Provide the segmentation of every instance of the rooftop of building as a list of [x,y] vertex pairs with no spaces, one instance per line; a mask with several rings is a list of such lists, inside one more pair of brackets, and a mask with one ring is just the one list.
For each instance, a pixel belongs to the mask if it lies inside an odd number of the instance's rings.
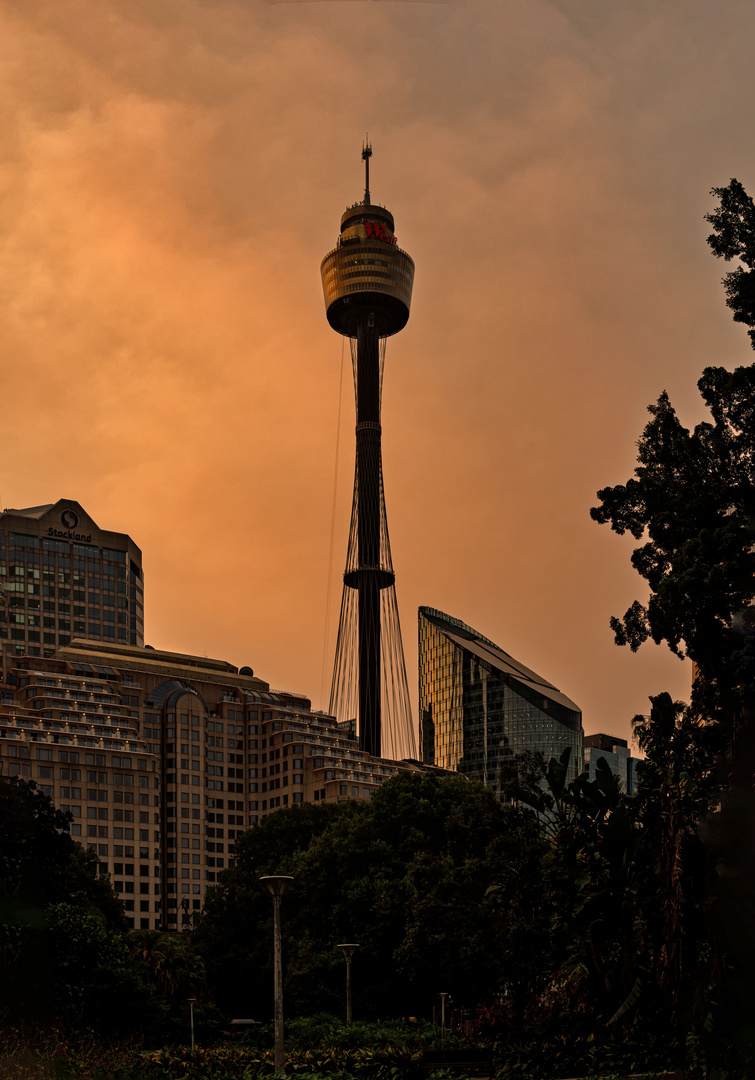
[[627,740],[611,735],[603,733],[596,733],[589,735],[585,735],[583,742],[584,747],[596,748],[606,752],[612,752],[616,746],[628,749],[628,744]]
[[39,506],[21,509],[9,508],[4,508],[0,513],[0,517],[6,514],[16,516],[20,516],[39,519],[46,513],[53,508],[55,504],[53,503]]
[[[98,535],[98,543],[105,544],[111,543],[121,551],[126,540],[132,557],[141,560],[141,550],[130,535],[123,532],[102,529],[82,505],[74,499],[59,499],[54,502],[26,508],[5,508],[0,511],[0,525],[8,525],[12,531],[14,519],[22,519],[18,523],[22,535],[27,535],[44,539],[56,538],[61,541],[68,541],[81,543],[91,547],[91,532],[95,530]],[[25,533],[23,522],[28,522],[29,533]],[[43,536],[47,525],[47,537]]]
[[269,692],[270,688],[268,683],[226,661],[172,651],[158,650],[148,646],[144,647],[75,638],[68,645],[58,649],[56,655],[61,659],[80,662],[87,657],[91,662],[136,670],[144,670],[159,674],[182,674],[187,677],[217,681],[219,676],[232,676],[233,682],[251,692]]
[[437,609],[421,606],[418,613],[437,627],[450,639],[502,674],[512,677],[520,683],[565,709],[581,714],[579,707],[569,698],[550,682],[518,661],[493,642],[460,620]]

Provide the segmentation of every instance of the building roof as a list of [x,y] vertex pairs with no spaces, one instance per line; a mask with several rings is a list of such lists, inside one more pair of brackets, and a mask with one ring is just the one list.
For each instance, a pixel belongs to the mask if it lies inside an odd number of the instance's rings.
[[[23,535],[28,528],[30,536],[44,538],[40,531],[48,526],[48,535],[63,541],[90,543],[90,537],[83,534],[95,531],[99,535],[96,544],[108,545],[112,544],[119,550],[123,550],[124,540],[128,544],[131,557],[136,559],[141,566],[141,550],[128,534],[102,529],[78,501],[69,499],[59,499],[53,503],[20,509],[6,508],[0,511],[0,523],[13,529],[13,519],[22,519],[16,523]],[[65,520],[72,514],[76,521]],[[24,526],[24,519],[28,524]]]
[[53,508],[55,504],[47,504],[39,506],[22,509],[5,508],[0,512],[0,516],[6,514],[39,519],[46,513]]
[[627,740],[605,733],[596,733],[584,736],[584,744],[585,748],[597,748],[608,752],[612,752],[616,746],[624,748],[628,748],[628,744]]
[[558,705],[571,711],[582,712],[576,704],[551,683],[518,661],[494,643],[461,621],[436,609],[420,606],[419,613],[440,629],[455,644],[471,653],[494,669],[510,677]]
[[257,677],[239,674],[235,666],[225,661],[179,653],[157,650],[150,647],[133,646],[74,638],[69,644],[58,649],[56,655],[65,660],[117,666],[120,669],[142,670],[161,674],[201,678],[214,682],[229,682],[243,690],[268,691],[268,684]]

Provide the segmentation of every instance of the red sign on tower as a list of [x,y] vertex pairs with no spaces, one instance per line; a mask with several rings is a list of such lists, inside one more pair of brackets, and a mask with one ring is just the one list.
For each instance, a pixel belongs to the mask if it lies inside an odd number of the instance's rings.
[[397,241],[395,236],[387,232],[383,223],[369,221],[365,223],[368,239],[374,236],[374,238],[382,241],[393,246],[397,246]]

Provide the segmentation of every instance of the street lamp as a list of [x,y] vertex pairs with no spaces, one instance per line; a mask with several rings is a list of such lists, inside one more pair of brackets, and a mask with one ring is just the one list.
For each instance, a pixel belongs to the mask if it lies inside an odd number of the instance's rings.
[[343,951],[346,961],[346,1022],[351,1024],[352,1018],[351,973],[351,962],[355,951],[360,945],[352,943],[353,944],[340,944],[336,946]]
[[194,1006],[198,1000],[194,997],[187,999],[190,1006],[190,1016],[191,1038],[191,1048],[193,1051],[195,1046],[194,1023]]
[[293,880],[293,876],[281,875],[269,875],[259,877],[272,896],[274,908],[274,983],[275,1005],[275,1072],[285,1078],[285,1061],[283,1015],[282,974],[282,953],[280,915],[281,899],[288,886]]
[[451,997],[449,993],[440,992],[441,1004],[441,1044],[442,1046],[445,1032],[445,1014],[446,1000]]

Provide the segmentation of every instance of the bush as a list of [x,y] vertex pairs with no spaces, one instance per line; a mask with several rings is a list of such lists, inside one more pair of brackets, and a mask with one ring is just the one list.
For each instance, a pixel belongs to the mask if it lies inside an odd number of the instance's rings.
[[[388,1021],[371,1023],[363,1022],[346,1023],[331,1014],[324,1013],[313,1016],[285,1021],[285,1038],[287,1050],[291,1050],[379,1048],[397,1048],[416,1051],[433,1047],[437,1042],[440,1035],[433,1025],[424,1021]],[[241,1045],[263,1049],[273,1048],[274,1042],[274,1028],[272,1024],[249,1027],[240,1038]],[[450,1047],[477,1044],[478,1039],[470,1039],[447,1031],[444,1037],[444,1044]]]

